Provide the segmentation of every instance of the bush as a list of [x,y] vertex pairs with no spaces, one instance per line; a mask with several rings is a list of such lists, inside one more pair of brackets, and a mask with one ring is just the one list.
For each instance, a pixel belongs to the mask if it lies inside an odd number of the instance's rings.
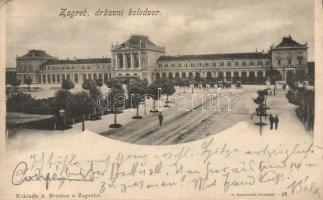
[[62,89],[69,90],[73,88],[74,88],[75,84],[70,80],[66,80],[68,79],[64,80],[63,79],[62,85]]
[[55,99],[54,98],[44,99],[38,99],[36,100],[32,98],[29,94],[22,93],[18,93],[11,96],[7,101],[7,111],[10,112],[21,112],[31,114],[55,114],[55,110],[57,109],[57,104]]

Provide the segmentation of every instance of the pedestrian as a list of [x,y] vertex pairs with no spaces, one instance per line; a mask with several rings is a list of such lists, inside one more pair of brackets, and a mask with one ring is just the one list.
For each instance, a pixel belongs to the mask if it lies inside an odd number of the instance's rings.
[[159,118],[160,126],[161,126],[163,121],[163,117],[162,112],[160,112],[158,118]]
[[276,131],[277,130],[279,121],[278,115],[276,115],[274,119],[275,127]]
[[272,114],[271,113],[269,117],[270,125],[270,130],[274,129],[273,128],[274,118]]

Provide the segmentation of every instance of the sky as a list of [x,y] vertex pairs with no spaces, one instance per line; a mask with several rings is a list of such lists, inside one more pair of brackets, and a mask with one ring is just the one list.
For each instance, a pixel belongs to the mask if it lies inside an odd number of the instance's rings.
[[[308,52],[309,61],[314,61],[314,0],[188,0],[184,1],[174,0],[138,0],[134,1],[118,0],[93,0],[89,1],[81,0],[11,0],[6,5],[7,24],[6,37],[6,67],[16,67],[15,58],[25,54],[30,49],[39,49],[44,50],[51,55],[61,59],[72,58],[93,58],[110,57],[111,44],[121,43],[128,39],[131,34],[146,34],[155,44],[165,46],[167,55],[199,54],[212,53],[230,53],[263,51],[267,52],[271,45],[277,45],[283,37],[291,35],[293,39],[301,43],[307,42],[309,47]],[[160,15],[154,16],[128,16],[129,8],[138,9],[160,10]],[[72,18],[59,16],[62,8],[69,10],[86,10],[89,16]],[[124,16],[97,16],[93,15],[99,9],[124,10]]]

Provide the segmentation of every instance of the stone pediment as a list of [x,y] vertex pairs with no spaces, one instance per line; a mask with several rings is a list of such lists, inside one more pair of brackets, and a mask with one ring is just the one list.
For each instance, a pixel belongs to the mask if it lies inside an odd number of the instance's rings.
[[138,48],[126,46],[125,47],[123,46],[119,46],[121,47],[117,47],[111,50],[114,52],[118,51],[119,53],[119,51],[122,52],[130,51],[134,50],[138,50]]

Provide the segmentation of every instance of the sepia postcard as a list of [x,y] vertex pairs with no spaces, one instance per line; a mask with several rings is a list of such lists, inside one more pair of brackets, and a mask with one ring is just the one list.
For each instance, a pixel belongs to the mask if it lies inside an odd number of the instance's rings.
[[321,103],[323,99],[323,0],[96,0],[1,0],[0,5],[0,89],[1,133],[0,142],[0,198],[5,200],[32,199],[56,200],[61,199],[94,200],[122,199],[172,200],[183,199],[196,200],[323,200],[323,127]]

